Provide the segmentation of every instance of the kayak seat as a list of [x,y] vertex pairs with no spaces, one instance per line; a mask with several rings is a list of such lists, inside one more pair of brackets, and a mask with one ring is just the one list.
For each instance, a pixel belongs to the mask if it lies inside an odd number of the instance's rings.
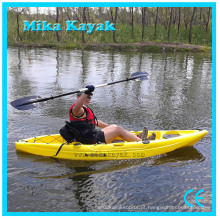
[[181,136],[182,135],[176,134],[167,134],[163,135],[163,138],[166,139],[173,138]]

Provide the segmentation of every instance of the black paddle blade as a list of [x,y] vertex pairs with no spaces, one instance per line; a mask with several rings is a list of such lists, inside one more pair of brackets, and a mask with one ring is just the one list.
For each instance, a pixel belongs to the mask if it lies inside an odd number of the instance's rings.
[[[26,110],[31,109],[37,107],[31,103],[33,100],[34,99],[39,98],[39,96],[30,96],[28,97],[24,97],[11,102],[10,104],[15,108],[19,110]],[[31,102],[30,103],[30,104],[27,103]]]
[[150,75],[146,72],[136,72],[132,74],[131,73],[131,78],[137,78],[135,80],[139,81],[148,80],[147,76]]

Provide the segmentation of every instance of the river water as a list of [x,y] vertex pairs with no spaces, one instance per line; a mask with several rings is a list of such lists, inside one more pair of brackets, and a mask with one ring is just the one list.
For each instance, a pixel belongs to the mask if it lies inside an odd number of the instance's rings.
[[[7,212],[212,212],[212,207],[212,54],[202,53],[180,52],[176,53],[104,52],[90,51],[9,47],[7,51],[8,64],[7,69],[7,193]],[[16,152],[15,147],[15,141],[20,139],[49,134],[58,133],[60,129],[68,118],[68,109],[76,99],[75,95],[55,99],[46,103],[40,104],[34,109],[19,112],[10,105],[10,101],[26,96],[37,95],[44,97],[65,93],[76,90],[90,84],[96,85],[126,78],[136,71],[145,71],[149,73],[149,80],[140,82],[132,81],[96,89],[92,98],[90,107],[94,110],[98,119],[111,124],[117,124],[129,130],[141,130],[146,125],[150,130],[195,129],[205,129],[209,132],[204,138],[192,147],[185,148],[166,154],[138,160],[90,162],[60,160]],[[205,207],[203,209],[195,203],[195,193],[202,189],[205,191],[199,195],[204,199],[197,200]],[[193,193],[189,194],[187,198],[194,208],[191,208],[184,203],[184,193],[193,188]]]

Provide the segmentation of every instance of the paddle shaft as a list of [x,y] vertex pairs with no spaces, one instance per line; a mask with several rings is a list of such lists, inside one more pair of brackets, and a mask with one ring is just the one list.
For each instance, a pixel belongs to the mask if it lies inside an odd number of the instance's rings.
[[[27,105],[35,103],[42,102],[50,100],[61,97],[70,95],[80,92],[84,92],[88,90],[87,88],[81,88],[83,89],[79,89],[79,90],[67,93],[55,96],[53,96],[45,98],[39,99],[32,101],[27,102],[20,105],[21,106]],[[98,88],[106,86],[115,84],[123,82],[132,80],[140,78],[140,74],[139,76],[135,76],[133,77],[127,78],[123,80],[116,81],[108,83],[95,86],[95,88]]]

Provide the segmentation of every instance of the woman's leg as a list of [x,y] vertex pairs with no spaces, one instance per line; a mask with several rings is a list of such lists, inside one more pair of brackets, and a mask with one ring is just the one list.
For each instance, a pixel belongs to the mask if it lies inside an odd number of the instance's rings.
[[141,139],[135,135],[126,130],[122,127],[115,125],[111,125],[101,130],[104,132],[105,138],[106,143],[110,143],[116,139],[118,137],[122,138],[125,141],[131,142],[134,141],[139,141],[143,140]]

